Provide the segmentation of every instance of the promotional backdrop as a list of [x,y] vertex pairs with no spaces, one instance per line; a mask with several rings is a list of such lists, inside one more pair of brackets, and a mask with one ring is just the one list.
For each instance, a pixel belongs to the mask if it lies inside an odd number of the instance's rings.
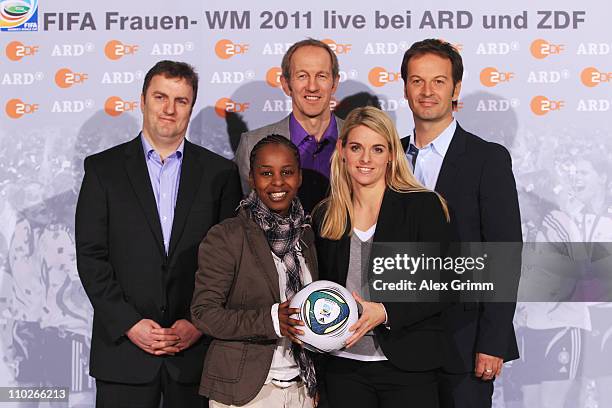
[[[569,264],[579,263],[586,274],[595,260],[589,243],[612,241],[611,162],[612,45],[609,17],[612,8],[605,2],[514,1],[509,3],[440,1],[413,3],[394,0],[362,3],[351,1],[293,3],[289,2],[214,1],[78,2],[63,0],[0,0],[0,291],[0,386],[56,385],[70,388],[70,407],[93,406],[94,382],[88,375],[89,341],[93,311],[77,277],[74,242],[74,209],[83,173],[83,157],[136,137],[141,127],[140,94],[144,73],[161,58],[193,63],[200,75],[200,89],[187,138],[231,159],[241,133],[281,119],[291,111],[291,101],[279,87],[280,61],[290,44],[310,36],[327,42],[340,61],[340,84],[334,100],[339,115],[345,116],[350,106],[378,105],[393,117],[401,135],[411,134],[413,124],[399,71],[403,52],[414,42],[426,38],[441,38],[455,45],[463,57],[465,71],[456,118],[464,128],[486,139],[501,143],[511,152],[519,194],[525,241],[554,242]],[[612,406],[612,308],[608,303],[549,302],[518,304],[515,321],[522,358],[506,366],[496,383],[495,407],[607,407]],[[583,256],[567,250],[572,241],[585,249]]]

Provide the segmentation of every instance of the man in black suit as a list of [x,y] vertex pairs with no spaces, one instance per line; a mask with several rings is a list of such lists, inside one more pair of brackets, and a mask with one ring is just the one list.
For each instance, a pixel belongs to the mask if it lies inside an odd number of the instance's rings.
[[190,65],[178,62],[160,61],[145,76],[141,100],[143,127],[141,134],[131,141],[85,158],[85,173],[76,208],[77,265],[81,280],[94,309],[90,367],[90,375],[96,378],[96,407],[158,407],[163,393],[163,407],[205,407],[208,402],[196,393],[208,343],[190,321],[189,309],[197,266],[197,247],[209,228],[232,214],[240,198],[239,175],[233,163],[184,139],[197,94],[198,77]]
[[[401,74],[405,85],[404,94],[413,113],[415,126],[414,137],[405,137],[402,142],[417,179],[427,187],[441,194],[447,201],[450,210],[451,236],[454,241],[467,242],[521,242],[520,216],[516,188],[511,166],[511,159],[507,150],[499,144],[488,142],[462,129],[451,114],[460,93],[463,68],[461,55],[448,43],[433,38],[413,44],[405,53],[401,68]],[[501,372],[503,362],[518,358],[518,351],[512,322],[515,303],[460,303],[443,312],[449,342],[442,373],[441,403],[443,407],[463,407],[467,408],[492,407],[493,381]]]

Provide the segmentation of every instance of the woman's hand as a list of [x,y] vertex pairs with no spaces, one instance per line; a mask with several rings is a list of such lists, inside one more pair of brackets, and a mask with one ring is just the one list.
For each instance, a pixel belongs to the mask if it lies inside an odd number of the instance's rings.
[[278,310],[278,314],[280,330],[282,336],[287,337],[293,342],[302,346],[302,342],[295,336],[304,334],[304,332],[295,326],[304,326],[304,323],[302,321],[294,319],[289,316],[300,313],[298,308],[289,308],[290,301],[288,300],[279,305]]
[[384,322],[386,317],[384,306],[380,303],[364,301],[356,292],[353,292],[353,296],[358,303],[362,305],[362,314],[358,321],[354,325],[349,328],[349,330],[354,332],[350,338],[346,342],[345,346],[347,349],[351,347],[361,339],[365,334]]

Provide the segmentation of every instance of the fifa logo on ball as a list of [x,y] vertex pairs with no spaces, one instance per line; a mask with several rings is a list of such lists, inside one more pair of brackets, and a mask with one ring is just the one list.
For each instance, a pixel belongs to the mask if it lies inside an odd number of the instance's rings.
[[348,319],[349,309],[345,299],[338,293],[336,293],[332,290],[328,289],[314,292],[309,295],[303,307],[303,315],[306,319],[306,324],[311,330],[317,334],[329,334],[337,330],[341,329]]
[[331,306],[327,303],[325,303],[322,308],[320,313],[322,318],[318,321],[321,323],[323,323],[326,317],[327,319],[331,314]]

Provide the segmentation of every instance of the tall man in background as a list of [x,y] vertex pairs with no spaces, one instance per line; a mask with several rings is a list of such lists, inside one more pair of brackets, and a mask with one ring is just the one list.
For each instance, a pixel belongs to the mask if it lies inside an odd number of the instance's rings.
[[[415,127],[413,136],[402,140],[415,175],[423,185],[439,193],[447,200],[450,212],[450,222],[454,240],[462,242],[522,242],[521,227],[517,193],[508,150],[499,144],[488,142],[462,129],[454,118],[452,112],[457,103],[461,87],[463,68],[461,56],[449,43],[433,39],[427,39],[413,44],[404,55],[401,68],[405,96],[413,113]],[[443,312],[443,318],[450,342],[441,378],[441,407],[471,408],[492,407],[493,381],[501,372],[503,362],[518,358],[516,339],[512,323],[515,307],[514,303],[460,303]]]
[[307,213],[326,196],[329,185],[330,160],[335,147],[342,121],[331,113],[330,101],[336,91],[339,80],[339,65],[335,53],[323,42],[313,39],[306,39],[293,44],[283,57],[281,66],[282,74],[280,80],[283,90],[292,99],[292,113],[280,121],[243,134],[236,152],[235,161],[239,168],[244,194],[248,193],[250,189],[248,185],[249,171],[249,156],[254,145],[263,138],[271,134],[278,134],[289,138],[299,149],[301,160],[303,179],[298,195]]
[[209,228],[232,214],[240,198],[239,177],[234,165],[227,160],[184,139],[197,94],[198,77],[191,66],[182,62],[160,61],[145,76],[141,99],[143,130],[135,139],[84,159],[85,173],[76,208],[76,240],[78,273],[94,309],[90,373],[96,380],[98,407],[158,407],[162,393],[164,407],[206,407],[208,402],[197,394],[207,342],[189,320],[189,309],[197,266],[197,247]]

